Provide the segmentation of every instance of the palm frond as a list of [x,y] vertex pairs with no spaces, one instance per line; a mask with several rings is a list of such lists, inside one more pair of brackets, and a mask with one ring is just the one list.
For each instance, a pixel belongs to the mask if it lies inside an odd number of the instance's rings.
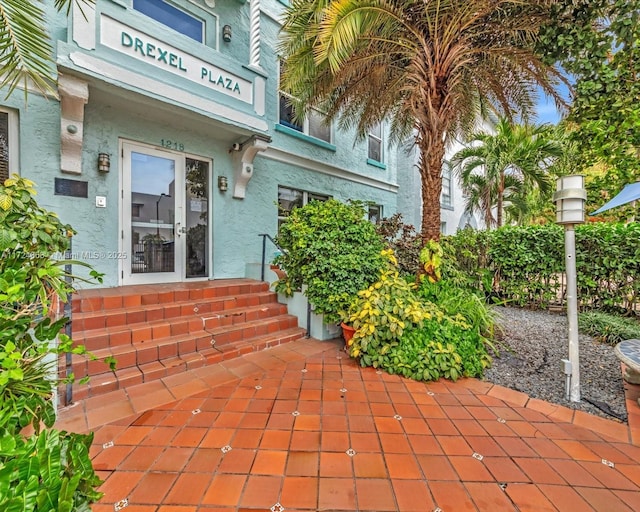
[[49,42],[49,37],[45,27],[45,18],[41,3],[21,0],[3,0],[0,4],[0,74],[3,78],[0,87],[6,88],[8,97],[21,83],[26,93],[29,80],[44,94],[56,94],[52,83],[55,76],[55,71],[52,65],[52,49]]
[[392,142],[400,142],[411,134],[420,150],[419,165],[422,178],[423,206],[423,239],[427,228],[435,237],[439,231],[439,190],[431,191],[432,187],[439,187],[444,147],[451,140],[471,133],[478,128],[478,119],[491,113],[508,120],[532,118],[539,88],[558,101],[563,102],[556,90],[559,83],[565,80],[560,70],[546,65],[535,53],[538,30],[550,17],[550,2],[545,0],[315,0],[294,0],[286,13],[279,50],[288,64],[282,78],[283,88],[293,96],[296,113],[302,118],[310,109],[321,105],[331,119],[338,119],[339,128],[354,128],[360,137],[365,137],[371,127],[386,119],[390,120]]

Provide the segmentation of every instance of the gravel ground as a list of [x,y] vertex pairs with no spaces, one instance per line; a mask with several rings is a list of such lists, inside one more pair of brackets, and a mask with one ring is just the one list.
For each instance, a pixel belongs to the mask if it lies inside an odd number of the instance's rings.
[[495,307],[503,333],[502,347],[499,357],[494,357],[492,367],[485,372],[485,380],[526,393],[532,397],[569,407],[578,409],[607,418],[616,418],[626,422],[626,410],[620,363],[614,353],[613,347],[595,341],[590,336],[579,335],[581,401],[576,403],[565,400],[565,378],[562,372],[561,359],[568,358],[568,334],[566,314],[505,307]]

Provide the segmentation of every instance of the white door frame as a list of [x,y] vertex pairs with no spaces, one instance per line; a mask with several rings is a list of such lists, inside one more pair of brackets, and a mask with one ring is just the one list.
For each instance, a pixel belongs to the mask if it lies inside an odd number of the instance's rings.
[[[199,281],[212,279],[213,273],[213,218],[212,195],[214,188],[212,184],[213,170],[213,159],[189,153],[175,151],[145,143],[120,138],[119,143],[120,164],[119,181],[119,253],[118,277],[119,285],[135,284],[139,283],[146,284],[187,281]],[[125,185],[128,181],[130,190],[130,181],[131,163],[125,166],[125,153],[128,152],[128,159],[132,149],[153,154],[157,156],[174,159],[176,163],[176,181],[181,180],[174,187],[180,186],[181,206],[181,224],[178,228],[185,226],[187,204],[185,191],[186,175],[185,165],[187,157],[208,163],[207,192],[208,209],[207,223],[209,227],[208,240],[208,249],[207,276],[186,278],[186,235],[181,234],[180,241],[175,248],[176,272],[168,273],[164,272],[132,274],[130,258],[131,248],[131,203],[130,198],[124,198]],[[178,168],[182,177],[178,178]],[[175,223],[178,223],[177,211]],[[125,171],[130,174],[125,177]],[[178,262],[181,268],[178,271]],[[176,240],[178,237],[176,228]]]
[[[121,199],[120,232],[121,255],[123,256],[120,260],[120,279],[122,284],[147,284],[182,281],[184,274],[185,236],[179,233],[184,224],[184,167],[185,159],[183,154],[140,143],[125,141],[121,141],[120,192]],[[131,154],[135,152],[141,153],[160,158],[173,160],[175,167],[173,200],[175,216],[173,220],[174,238],[174,270],[170,272],[150,272],[132,273],[132,255],[131,225],[132,221],[131,210]],[[167,225],[163,225],[162,229],[167,229]]]

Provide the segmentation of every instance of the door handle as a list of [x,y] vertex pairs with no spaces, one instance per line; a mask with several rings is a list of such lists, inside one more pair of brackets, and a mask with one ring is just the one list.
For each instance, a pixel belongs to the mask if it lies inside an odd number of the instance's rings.
[[187,230],[185,226],[182,226],[180,222],[179,222],[175,224],[177,225],[176,226],[175,230],[178,235],[186,234]]

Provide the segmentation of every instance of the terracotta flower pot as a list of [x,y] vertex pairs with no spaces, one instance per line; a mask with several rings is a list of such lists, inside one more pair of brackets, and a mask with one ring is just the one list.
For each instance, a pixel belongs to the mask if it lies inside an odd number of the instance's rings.
[[341,324],[343,335],[343,337],[347,346],[350,345],[350,341],[351,341],[355,333],[355,329],[352,327],[348,325],[343,322]]

